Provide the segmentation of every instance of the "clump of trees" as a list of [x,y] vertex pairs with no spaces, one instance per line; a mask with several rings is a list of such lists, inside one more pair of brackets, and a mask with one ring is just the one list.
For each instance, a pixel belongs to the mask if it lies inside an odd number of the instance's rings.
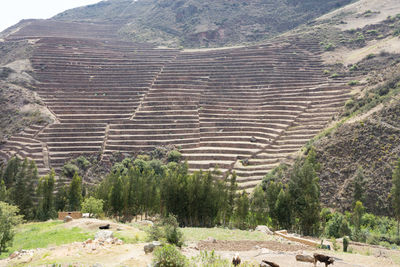
[[0,201],[0,254],[5,251],[7,247],[11,246],[13,241],[14,235],[14,227],[22,222],[22,216],[18,215],[19,209],[15,206],[9,204],[2,201]]
[[[115,163],[111,170],[101,183],[87,191],[77,171],[73,174],[69,183],[65,183],[63,176],[56,181],[54,171],[39,179],[34,161],[12,158],[1,173],[0,186],[0,200],[19,207],[15,213],[22,216],[27,220],[47,220],[56,216],[56,211],[79,211],[86,212],[93,216],[105,215],[114,217],[122,221],[129,221],[135,218],[159,215],[163,218],[174,218],[168,229],[167,239],[179,240],[178,226],[212,227],[219,225],[244,229],[252,228],[263,223],[274,229],[287,229],[306,235],[323,235],[329,238],[348,236],[353,240],[378,244],[383,242],[400,244],[397,225],[397,235],[394,236],[395,220],[387,217],[378,217],[366,212],[363,205],[365,190],[365,178],[361,167],[357,170],[353,183],[353,201],[352,210],[345,213],[333,212],[327,208],[321,209],[319,181],[317,174],[321,167],[317,160],[315,150],[310,147],[305,157],[296,161],[292,167],[281,165],[266,175],[261,184],[250,194],[238,191],[235,173],[224,177],[218,170],[189,172],[186,164],[178,151],[163,153],[164,157],[159,157],[161,153],[153,153],[149,155],[140,155],[135,158],[126,158],[120,162]],[[391,196],[395,218],[400,221],[400,159],[393,173]],[[79,160],[72,161],[84,168],[89,165],[81,156]]]

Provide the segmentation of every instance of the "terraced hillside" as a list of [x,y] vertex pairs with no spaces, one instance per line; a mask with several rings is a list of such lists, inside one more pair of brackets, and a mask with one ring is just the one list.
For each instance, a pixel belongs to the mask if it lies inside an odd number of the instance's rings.
[[323,75],[323,66],[319,56],[319,44],[303,42],[295,39],[285,42],[276,41],[255,46],[202,51],[189,51],[159,48],[152,45],[119,41],[112,25],[35,20],[25,24],[20,30],[8,36],[6,40],[25,39],[35,40],[35,51],[30,59],[38,82],[36,91],[56,118],[56,123],[43,126],[33,126],[13,137],[1,148],[0,157],[7,158],[14,154],[33,158],[38,164],[40,173],[44,174],[51,168],[58,170],[71,158],[83,154],[95,154],[106,164],[113,152],[135,153],[153,150],[156,146],[173,145],[181,150],[191,169],[208,169],[216,167],[223,171],[237,171],[240,188],[250,188],[257,184],[269,170],[298,150],[327,124],[348,96],[349,89],[339,80],[332,80]]

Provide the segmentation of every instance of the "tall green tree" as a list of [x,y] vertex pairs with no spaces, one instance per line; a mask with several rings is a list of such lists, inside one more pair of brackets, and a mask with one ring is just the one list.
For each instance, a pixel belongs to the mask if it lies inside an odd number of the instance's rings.
[[0,182],[0,201],[4,202],[8,202],[8,194],[7,189],[6,187],[3,179],[1,179]]
[[1,202],[0,200],[0,255],[7,247],[12,245],[13,239],[15,234],[14,229],[14,227],[22,222],[22,216],[18,215],[18,207],[7,204],[9,203]]
[[14,156],[7,162],[7,165],[3,173],[3,179],[7,188],[8,189],[12,187],[13,186],[16,179],[17,173],[18,173],[21,160],[18,157]]
[[80,176],[75,171],[75,173],[69,187],[68,192],[68,198],[69,210],[72,211],[79,211],[81,207],[82,199],[82,180]]
[[400,215],[400,157],[397,162],[397,164],[393,172],[392,177],[392,185],[391,192],[390,196],[392,201],[393,209],[394,214],[398,222],[397,227],[397,235],[399,236]]
[[121,177],[118,177],[115,181],[111,189],[110,196],[110,201],[111,209],[115,217],[116,216],[121,216],[121,214],[123,210],[124,201],[123,196],[123,185]]
[[353,217],[353,221],[354,227],[356,232],[359,232],[361,230],[362,218],[363,215],[365,211],[365,209],[361,201],[357,201],[354,208],[352,216]]
[[50,170],[52,171],[47,175],[39,179],[38,189],[38,193],[37,193],[39,200],[39,205],[37,216],[39,220],[43,220],[43,221],[56,217],[56,213],[54,207],[54,198],[53,193],[54,195],[55,179],[55,174],[54,170]]
[[274,214],[276,217],[277,222],[280,228],[286,229],[290,229],[292,225],[292,211],[290,197],[287,191],[282,188],[281,189],[276,200],[274,210]]
[[237,198],[236,203],[235,213],[234,216],[236,224],[240,229],[246,229],[248,225],[247,226],[247,221],[248,217],[250,204],[249,203],[249,199],[247,193],[244,191],[242,191],[241,195]]
[[261,186],[257,186],[254,190],[251,195],[250,202],[250,210],[252,221],[252,223],[254,226],[263,224],[267,224],[268,214],[268,209],[266,199],[266,195],[264,191]]
[[318,168],[315,162],[315,153],[313,149],[311,149],[303,164],[299,159],[295,164],[293,170],[290,176],[289,185],[289,192],[295,217],[299,222],[298,227],[301,232],[306,235],[316,235],[319,229],[320,201],[320,194],[319,179],[314,168]]
[[364,202],[365,200],[365,187],[366,183],[363,169],[360,165],[355,174],[355,175],[353,183],[353,189],[354,187],[353,196],[353,207],[354,207],[357,201]]
[[57,192],[55,196],[55,210],[58,211],[65,211],[68,207],[68,188],[66,184],[65,186],[65,182],[61,175],[57,180],[56,187]]

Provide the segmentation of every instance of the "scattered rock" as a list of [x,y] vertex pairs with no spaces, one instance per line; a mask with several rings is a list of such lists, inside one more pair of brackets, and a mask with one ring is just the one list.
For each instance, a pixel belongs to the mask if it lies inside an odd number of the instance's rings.
[[11,259],[13,259],[19,256],[21,254],[17,251],[13,252],[9,257]]
[[160,246],[162,245],[161,242],[157,241],[153,241],[153,242],[144,246],[144,250],[146,254],[153,252],[155,248]]
[[148,220],[144,220],[140,221],[137,223],[143,226],[153,226],[154,224],[152,221]]
[[261,248],[259,254],[259,255],[268,254],[272,252],[268,249],[266,248]]
[[314,263],[314,257],[313,257],[310,255],[303,255],[299,254],[301,255],[296,255],[296,259],[297,261],[306,262]]
[[148,244],[144,246],[144,250],[145,254],[147,254],[153,252],[155,247],[151,242],[150,244]]
[[109,230],[102,230],[98,231],[95,235],[95,240],[102,240],[104,241],[110,238],[113,238],[113,232]]
[[208,237],[205,241],[212,243],[216,243],[217,242],[215,238],[211,237]]
[[66,216],[64,219],[64,223],[70,222],[74,220],[73,219],[71,216]]
[[250,140],[252,142],[256,142],[257,140],[253,135]]
[[271,235],[273,235],[273,233],[267,226],[263,225],[260,225],[256,227],[255,231],[259,231],[266,234]]

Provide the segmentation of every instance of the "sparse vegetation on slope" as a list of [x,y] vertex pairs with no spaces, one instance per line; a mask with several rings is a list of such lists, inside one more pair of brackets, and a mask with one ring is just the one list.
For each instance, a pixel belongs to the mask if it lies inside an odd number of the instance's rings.
[[143,0],[139,1],[114,0],[112,1],[104,1],[97,4],[66,11],[56,16],[56,20],[117,23],[121,25],[120,34],[126,38],[137,41],[145,41],[178,46],[192,47],[205,46],[218,46],[263,40],[267,38],[289,30],[301,24],[309,21],[333,9],[349,4],[353,0],[331,0],[327,1],[309,0],[300,1],[296,0],[280,1],[265,0],[249,1],[242,0],[238,1],[194,1],[190,0],[172,1]]

